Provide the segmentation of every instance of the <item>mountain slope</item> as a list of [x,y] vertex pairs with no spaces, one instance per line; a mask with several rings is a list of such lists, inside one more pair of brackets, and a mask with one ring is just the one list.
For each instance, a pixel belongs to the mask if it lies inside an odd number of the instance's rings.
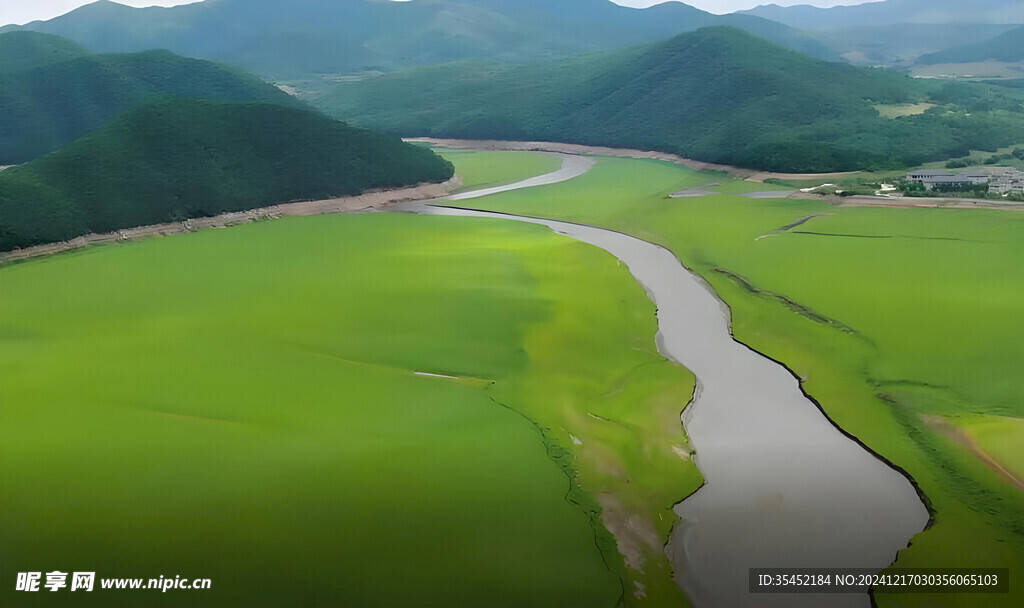
[[1013,25],[997,24],[968,24],[960,23],[938,24],[880,24],[845,27],[821,31],[812,34],[855,65],[874,65],[910,67],[920,56],[992,38],[1017,27]]
[[[52,151],[99,126],[133,105],[163,95],[200,98],[275,102],[288,105],[299,103],[273,86],[233,68],[204,61],[183,58],[164,51],[150,51],[136,54],[84,55],[70,60],[0,74],[0,165],[18,164]],[[0,46],[11,36],[22,36],[21,31],[0,35]]]
[[71,60],[89,54],[88,50],[69,40],[56,36],[27,31],[14,31],[0,35],[0,73],[24,70]]
[[[655,45],[528,66],[461,64],[409,70],[339,87],[315,103],[328,113],[397,134],[488,139],[533,139],[661,150],[703,160],[785,171],[825,171],[902,165],[933,156],[945,158],[965,150],[965,146],[1024,136],[1019,101],[1003,99],[985,87],[945,91],[940,83],[917,80],[892,72],[818,61],[730,28],[707,28]],[[943,106],[926,115],[890,120],[881,118],[874,105],[923,101],[934,95]]]
[[981,62],[992,60],[1006,62],[1024,61],[1024,27],[1019,27],[986,41],[925,55],[919,58],[917,63],[923,65],[930,65],[944,63],[958,63]]
[[339,73],[393,69],[468,59],[522,62],[568,56],[664,40],[680,33],[711,25],[733,25],[777,42],[820,57],[838,59],[825,45],[787,26],[748,15],[714,15],[675,1],[643,10],[623,7],[608,0],[417,0],[411,3],[376,0],[215,0],[169,8],[133,8],[102,0],[52,20],[28,24],[25,29],[66,36],[97,52],[123,52],[165,48],[182,55],[228,62],[267,76],[285,78],[316,73]]
[[55,153],[0,173],[0,250],[68,239],[79,235],[265,206],[297,199],[311,199],[356,194],[372,188],[404,186],[427,181],[442,181],[452,177],[452,166],[428,150],[403,143],[398,139],[344,125],[311,111],[268,104],[167,99],[140,106]]
[[788,25],[801,30],[821,30],[851,26],[897,24],[905,23],[938,24],[965,23],[1015,24],[1024,23],[1024,19],[1019,0],[974,0],[967,2],[960,0],[884,0],[849,6],[822,8],[806,5],[782,7],[774,4],[760,6],[740,13],[760,17]]

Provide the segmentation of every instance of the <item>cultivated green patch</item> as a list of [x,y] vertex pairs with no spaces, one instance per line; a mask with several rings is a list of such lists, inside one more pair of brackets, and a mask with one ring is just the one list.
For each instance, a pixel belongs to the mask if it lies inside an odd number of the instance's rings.
[[916,103],[912,104],[891,104],[887,105],[881,104],[874,106],[881,116],[885,118],[894,119],[907,116],[919,115],[936,106],[931,103]]

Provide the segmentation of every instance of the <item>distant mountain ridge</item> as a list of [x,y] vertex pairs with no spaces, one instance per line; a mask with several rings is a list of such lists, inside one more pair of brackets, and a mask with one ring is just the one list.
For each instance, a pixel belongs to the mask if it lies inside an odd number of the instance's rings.
[[1018,0],[902,0],[882,0],[855,5],[824,8],[807,5],[797,5],[785,7],[773,4],[759,6],[738,13],[760,17],[788,25],[801,30],[817,30],[866,25],[884,25],[904,23],[931,24],[965,23],[1024,24],[1024,5]]
[[1019,27],[991,39],[976,43],[925,55],[918,59],[918,63],[922,65],[929,65],[947,63],[959,63],[982,62],[990,60],[1005,62],[1015,62],[1024,61],[1024,27]]
[[750,15],[714,15],[675,1],[641,10],[623,7],[608,0],[419,0],[410,3],[375,0],[213,0],[170,8],[133,8],[101,0],[54,19],[5,29],[26,29],[68,37],[95,52],[127,52],[163,48],[187,56],[228,62],[267,76],[282,77],[316,73],[339,73],[391,69],[469,59],[522,62],[554,58],[665,40],[682,32],[712,25],[731,25],[802,52],[830,60],[839,60],[838,55],[821,43],[789,27]]
[[921,56],[993,38],[1018,26],[1002,24],[966,24],[962,23],[936,24],[899,23],[895,24],[850,26],[813,32],[814,36],[840,53],[853,64],[909,67],[915,63]]
[[404,143],[396,138],[348,126],[310,110],[260,103],[167,99],[139,106],[55,153],[0,173],[0,251],[69,239],[90,232],[101,232],[261,207],[301,199],[315,199],[357,194],[370,189],[443,181],[452,177],[452,166],[427,149]]
[[[412,69],[341,86],[316,102],[324,111],[362,125],[406,136],[428,136],[476,139],[539,140],[659,150],[705,161],[790,172],[812,172],[897,167],[964,154],[973,146],[1009,145],[1024,135],[1020,101],[1002,98],[983,86],[964,85],[947,91],[942,83],[911,78],[897,73],[821,61],[767,42],[736,29],[719,27],[683,34],[668,42],[533,65],[460,64]],[[947,104],[933,113],[896,120],[882,118],[874,105],[928,101]],[[985,109],[1000,109],[1008,114],[986,114]]]
[[32,32],[11,32],[0,35],[0,105],[0,165],[19,164],[53,151],[110,120],[133,105],[162,96],[271,102],[286,105],[299,105],[298,101],[268,83],[234,68],[205,61],[181,57],[166,51],[149,51],[140,53],[94,55],[64,39]]
[[57,36],[27,31],[14,31],[0,35],[0,73],[24,70],[72,60],[90,54],[85,48],[70,40]]

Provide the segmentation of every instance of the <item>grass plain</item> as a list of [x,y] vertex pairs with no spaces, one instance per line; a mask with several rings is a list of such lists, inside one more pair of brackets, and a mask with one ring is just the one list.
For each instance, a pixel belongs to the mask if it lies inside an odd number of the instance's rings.
[[[74,598],[82,606],[109,606],[116,601],[144,602],[151,606],[334,606],[609,606],[635,603],[635,582],[647,585],[649,605],[679,605],[683,600],[662,565],[628,573],[600,514],[645,517],[664,535],[671,524],[670,506],[700,485],[695,466],[673,448],[688,445],[678,415],[693,391],[693,377],[656,354],[654,306],[628,272],[606,253],[543,229],[511,222],[374,214],[289,219],[87,250],[0,268],[0,471],[4,581],[21,571],[97,571],[100,577],[200,576],[214,581],[209,592],[99,592]],[[5,606],[65,605],[68,597],[59,593],[12,597],[13,586],[0,591]],[[470,178],[487,181],[510,178],[486,171]],[[656,557],[661,546],[640,551]]]
[[475,190],[509,184],[554,171],[561,167],[561,162],[557,157],[531,152],[517,152],[465,151],[451,150],[445,152],[445,157],[453,163],[458,160],[461,172],[459,176],[464,180],[460,191]]
[[[884,456],[908,471],[928,496],[935,513],[934,525],[901,554],[897,565],[929,567],[980,566],[1009,567],[1016,582],[1024,573],[1024,496],[961,445],[927,428],[925,417],[985,416],[986,426],[974,428],[980,444],[992,446],[990,453],[1008,468],[1019,466],[1019,447],[1005,438],[1017,437],[1024,414],[1019,336],[1024,335],[1024,318],[1017,313],[1024,294],[1024,214],[1015,211],[855,208],[834,207],[812,200],[756,200],[725,194],[697,198],[667,199],[671,192],[722,181],[711,190],[744,191],[748,186],[726,184],[720,174],[702,174],[660,161],[602,158],[594,170],[578,179],[544,188],[510,192],[474,201],[476,207],[588,223],[619,230],[669,247],[690,267],[705,277],[733,309],[735,334],[740,340],[792,367],[834,420]],[[881,606],[1020,606],[1024,593],[1017,584],[1008,595],[878,595]],[[825,214],[787,232],[780,228],[814,214]]]

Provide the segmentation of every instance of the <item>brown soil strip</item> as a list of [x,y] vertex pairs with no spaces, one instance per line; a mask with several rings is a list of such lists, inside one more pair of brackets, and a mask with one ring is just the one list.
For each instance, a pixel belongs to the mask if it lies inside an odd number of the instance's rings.
[[0,264],[7,262],[60,253],[98,244],[116,243],[146,238],[190,233],[209,228],[224,228],[264,220],[288,217],[341,213],[382,209],[397,203],[432,199],[446,196],[461,187],[462,179],[457,177],[439,184],[421,184],[403,189],[370,191],[357,196],[314,201],[299,201],[245,211],[225,213],[217,216],[191,219],[181,222],[153,225],[126,229],[100,234],[89,234],[67,241],[41,245],[0,253]]
[[938,416],[928,415],[921,415],[922,419],[929,428],[956,442],[969,450],[983,463],[1019,490],[1024,491],[1024,482],[1015,476],[990,455],[963,429],[951,425],[944,419]]
[[645,554],[648,550],[656,554],[663,550],[663,543],[654,525],[638,514],[630,512],[616,495],[610,494],[602,494],[597,497],[602,507],[602,519],[606,527],[616,539],[618,548],[624,559],[627,567],[642,573],[646,560]]
[[650,151],[550,142],[524,142],[489,140],[470,140],[423,138],[408,138],[407,142],[418,142],[446,148],[493,151],[531,151],[554,152],[582,155],[591,155],[660,160],[682,165],[695,170],[724,171],[737,178],[758,182],[771,178],[785,180],[801,180],[826,179],[853,174],[849,172],[814,174],[796,174],[768,172],[700,161],[672,154]]

